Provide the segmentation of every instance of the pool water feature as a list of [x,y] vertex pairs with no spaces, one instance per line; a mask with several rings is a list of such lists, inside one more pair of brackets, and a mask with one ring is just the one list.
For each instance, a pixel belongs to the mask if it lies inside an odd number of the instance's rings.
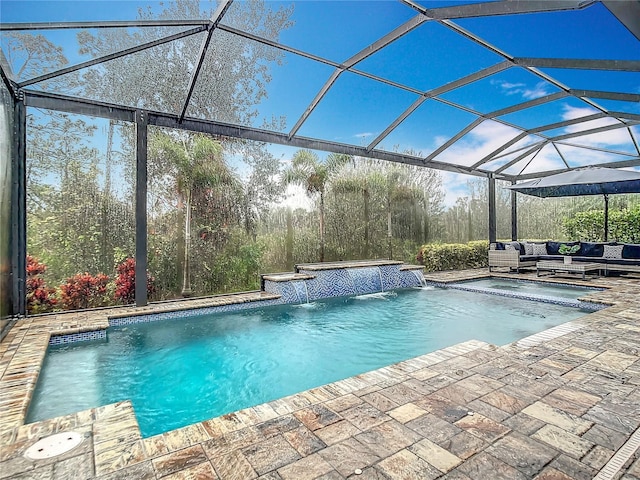
[[49,347],[26,422],[32,422],[127,399],[132,401],[142,434],[146,437],[362,373],[472,339],[503,345],[585,315],[585,310],[455,290],[428,287],[347,298],[340,298],[294,306],[277,306],[108,328],[108,339]]

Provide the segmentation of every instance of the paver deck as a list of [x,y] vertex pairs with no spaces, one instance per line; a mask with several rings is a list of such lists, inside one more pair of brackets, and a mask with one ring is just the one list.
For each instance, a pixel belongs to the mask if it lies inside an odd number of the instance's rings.
[[[351,378],[149,438],[141,438],[131,403],[126,401],[24,426],[24,414],[52,332],[82,331],[105,327],[107,311],[34,317],[18,321],[0,345],[0,478],[27,479],[208,479],[335,480],[348,478],[369,479],[540,479],[640,479],[640,302],[637,295],[640,279],[617,277],[589,281],[588,286],[603,285],[609,290],[587,294],[588,299],[612,305],[607,308],[511,345],[495,346],[477,341],[467,342]],[[23,456],[25,450],[40,438],[64,430],[84,433],[86,441],[66,455],[50,460],[31,461]],[[428,274],[429,279],[444,282],[489,275],[485,270]],[[219,302],[228,301],[220,297],[193,303]],[[150,305],[145,311],[162,308]]]

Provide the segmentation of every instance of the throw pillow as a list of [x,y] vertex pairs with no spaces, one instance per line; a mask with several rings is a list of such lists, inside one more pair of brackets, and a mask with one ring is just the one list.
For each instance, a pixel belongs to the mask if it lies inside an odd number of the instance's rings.
[[516,250],[514,246],[510,244],[505,244],[505,250],[511,251],[515,251]]
[[524,243],[525,255],[533,255],[533,244],[528,243]]
[[543,255],[547,255],[546,245],[544,244],[533,244],[532,247],[532,255],[538,256]]
[[625,245],[604,245],[604,249],[603,258],[608,259],[622,259],[622,250]]
[[[509,242],[508,245],[510,245],[514,248],[513,249],[518,251],[519,253],[521,248],[520,243],[516,241],[511,241],[513,242]],[[505,244],[505,249],[506,247],[507,244]]]

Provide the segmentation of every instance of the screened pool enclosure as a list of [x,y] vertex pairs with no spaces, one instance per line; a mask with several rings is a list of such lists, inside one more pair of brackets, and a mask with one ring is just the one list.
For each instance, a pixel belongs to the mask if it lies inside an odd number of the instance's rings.
[[[0,4],[2,106],[0,174],[1,208],[0,245],[2,267],[1,318],[25,314],[28,273],[49,271],[76,278],[63,292],[76,309],[93,305],[72,302],[81,282],[95,283],[121,301],[144,305],[160,288],[191,295],[191,277],[199,292],[238,290],[254,281],[255,269],[311,260],[290,246],[291,236],[310,221],[302,210],[274,212],[283,179],[300,180],[289,161],[297,155],[320,168],[306,180],[306,192],[338,220],[319,229],[335,230],[337,247],[326,255],[336,258],[397,255],[401,245],[385,238],[393,214],[413,216],[407,231],[421,241],[429,238],[428,207],[438,201],[431,172],[438,172],[446,187],[459,174],[487,180],[486,237],[496,240],[498,216],[508,218],[511,238],[518,238],[515,193],[506,212],[496,208],[496,182],[512,183],[587,166],[640,167],[640,3],[636,1],[509,1],[483,2],[410,0],[388,1],[180,1],[72,2],[5,1]],[[380,201],[379,223],[370,222],[373,182],[353,186],[360,173],[386,165],[410,165],[414,170],[379,174]],[[420,190],[420,204],[384,211],[385,198],[407,198]],[[340,195],[354,195],[368,222],[356,226],[351,208]],[[257,220],[271,214],[287,233],[279,237]],[[324,252],[324,239],[309,238],[295,248]],[[411,187],[389,193],[403,175],[413,182]],[[282,258],[260,263],[256,259],[275,254],[275,245],[282,245]],[[334,172],[337,180],[324,198],[324,182]],[[340,228],[353,228],[355,237],[340,237]],[[108,268],[114,270],[112,283],[99,276]],[[357,243],[357,254],[343,249]]]

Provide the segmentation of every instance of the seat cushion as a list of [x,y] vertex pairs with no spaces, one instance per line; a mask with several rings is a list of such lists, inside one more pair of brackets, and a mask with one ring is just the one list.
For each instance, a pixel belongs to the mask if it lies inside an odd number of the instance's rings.
[[[581,242],[561,242],[549,241],[546,243],[547,247],[547,251],[549,255],[561,255],[559,249],[561,245],[566,245],[570,247],[577,245],[581,245]],[[580,255],[580,249],[575,253]]]
[[581,256],[590,257],[602,257],[604,249],[604,244],[600,243],[590,242],[582,242],[580,251],[577,253]]
[[622,258],[627,259],[640,259],[640,245],[638,244],[625,244],[622,251]]
[[613,265],[613,266],[617,265],[636,266],[640,266],[640,259],[633,259],[611,258],[609,259],[604,259],[604,263],[608,265]]

